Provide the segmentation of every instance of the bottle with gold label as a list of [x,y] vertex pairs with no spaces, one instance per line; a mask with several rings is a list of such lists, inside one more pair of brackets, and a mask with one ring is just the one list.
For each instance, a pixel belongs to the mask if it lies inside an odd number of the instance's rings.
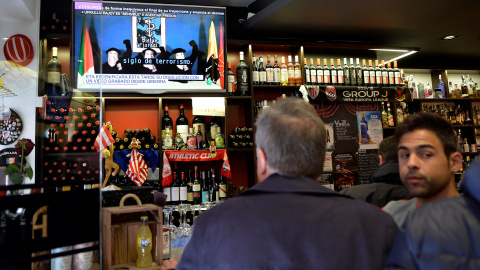
[[152,234],[148,225],[148,216],[141,216],[142,225],[140,227],[137,233],[137,255],[138,255],[136,263],[137,267],[148,267],[152,266],[152,256],[151,252],[152,248]]

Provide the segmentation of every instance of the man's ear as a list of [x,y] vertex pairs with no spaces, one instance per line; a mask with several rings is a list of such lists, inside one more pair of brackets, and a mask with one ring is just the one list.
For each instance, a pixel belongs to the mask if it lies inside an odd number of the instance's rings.
[[457,152],[455,152],[450,155],[449,164],[450,162],[450,167],[452,171],[452,173],[455,173],[459,171],[462,166],[463,161],[463,157],[461,153]]
[[379,155],[379,165],[382,165],[384,163],[384,159],[383,159],[382,155]]
[[261,177],[267,173],[267,162],[265,153],[263,149],[262,148],[258,148],[256,149],[257,157],[257,175],[260,181],[265,177]]

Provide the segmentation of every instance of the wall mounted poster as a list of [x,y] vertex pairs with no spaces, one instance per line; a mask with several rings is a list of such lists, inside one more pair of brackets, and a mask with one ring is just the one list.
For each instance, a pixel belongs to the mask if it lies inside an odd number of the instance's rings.
[[357,114],[358,139],[360,149],[378,149],[378,145],[383,139],[383,134],[381,118],[381,113],[378,111],[358,111]]

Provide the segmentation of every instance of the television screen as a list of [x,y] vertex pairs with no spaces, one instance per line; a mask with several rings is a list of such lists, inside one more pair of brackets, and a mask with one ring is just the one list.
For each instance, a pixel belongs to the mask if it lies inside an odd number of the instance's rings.
[[75,76],[74,88],[83,91],[105,91],[109,92],[136,91],[147,93],[158,93],[170,91],[194,92],[224,92],[225,86],[224,78],[225,60],[225,7],[215,7],[117,2],[83,1],[74,1],[73,5],[74,23],[72,52],[75,58],[74,71]]

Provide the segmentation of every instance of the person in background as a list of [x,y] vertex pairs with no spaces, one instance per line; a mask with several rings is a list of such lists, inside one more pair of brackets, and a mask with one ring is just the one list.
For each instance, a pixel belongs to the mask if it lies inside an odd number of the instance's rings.
[[369,184],[365,184],[349,187],[340,191],[340,193],[351,196],[356,199],[368,202],[380,207],[385,206],[389,201],[396,200],[407,200],[412,198],[412,197],[407,188],[403,185],[399,175],[398,158],[398,152],[394,136],[389,136],[383,140],[379,145],[378,153],[379,153],[379,166],[371,175]]
[[186,247],[179,263],[177,269],[325,269],[382,269],[394,240],[398,229],[392,218],[377,207],[364,202],[358,201],[322,186],[318,180],[322,173],[326,147],[326,128],[313,106],[298,98],[287,98],[278,101],[271,107],[263,111],[256,123],[256,132],[255,139],[256,147],[258,183],[240,195],[229,199],[203,213],[196,219],[191,240]]
[[121,51],[115,48],[111,48],[106,51],[108,57],[107,58],[107,62],[103,63],[102,66],[102,74],[115,74],[122,73],[124,72],[123,67],[121,61],[119,61],[119,58]]
[[454,174],[459,171],[462,166],[463,159],[462,154],[457,151],[457,141],[455,133],[450,123],[435,114],[422,112],[413,114],[400,123],[395,130],[395,137],[398,149],[399,166],[400,176],[403,183],[415,198],[408,201],[393,201],[387,204],[384,209],[387,213],[391,214],[398,226],[402,225],[406,217],[417,208],[433,201],[451,197],[460,196],[455,185],[455,179]]
[[393,249],[387,262],[386,269],[436,269],[440,270],[463,269],[480,269],[480,250],[479,246],[480,240],[480,159],[476,159],[465,172],[463,184],[465,192],[463,196],[456,196],[436,201],[423,206],[411,214],[403,225],[402,230],[398,235]]

